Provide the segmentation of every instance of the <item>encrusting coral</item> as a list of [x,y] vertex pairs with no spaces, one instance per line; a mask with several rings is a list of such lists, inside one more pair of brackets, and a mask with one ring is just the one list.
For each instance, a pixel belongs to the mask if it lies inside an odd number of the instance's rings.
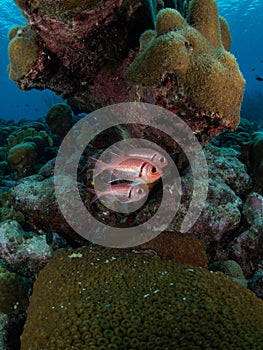
[[73,125],[72,111],[70,107],[66,104],[61,103],[57,103],[52,106],[48,111],[46,117],[46,122],[53,133],[58,135],[62,137],[64,137]]
[[212,273],[203,269],[161,260],[156,257],[147,257],[141,254],[110,249],[84,247],[75,251],[64,252],[55,256],[40,273],[35,283],[27,314],[27,319],[21,339],[21,350],[28,350],[105,349],[119,350],[130,349],[153,349],[157,350],[170,349],[218,349],[261,350],[263,340],[263,302],[245,288],[219,273]]

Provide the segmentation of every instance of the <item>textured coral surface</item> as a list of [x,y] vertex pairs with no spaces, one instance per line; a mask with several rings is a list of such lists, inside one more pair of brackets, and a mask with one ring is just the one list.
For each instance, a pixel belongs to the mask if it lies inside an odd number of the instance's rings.
[[127,72],[127,78],[135,83],[147,85],[156,85],[161,82],[164,74],[170,72],[174,73],[172,80],[172,88],[176,91],[189,99],[198,110],[205,112],[217,112],[226,119],[225,124],[237,125],[239,121],[239,111],[243,93],[244,81],[233,55],[226,51],[222,45],[216,4],[212,1],[191,1],[189,9],[189,22],[192,26],[187,23],[177,10],[165,9],[159,12],[157,16],[156,31],[147,31],[141,37],[141,46],[140,51]]
[[[16,79],[11,75],[21,89],[42,89],[49,88],[66,98],[74,98],[72,103],[88,111],[114,103],[138,100],[160,105],[176,113],[189,124],[196,134],[200,134],[203,141],[213,137],[220,130],[226,127],[235,128],[239,121],[239,112],[244,86],[244,81],[234,56],[229,53],[231,39],[227,22],[218,15],[217,6],[215,0],[190,1],[184,12],[185,19],[176,9],[163,9],[159,11],[161,6],[147,0],[140,3],[134,0],[106,0],[102,7],[100,1],[85,1],[80,4],[76,1],[32,1],[18,2],[37,40],[37,58],[34,53],[31,66],[25,65],[23,71],[18,73]],[[10,54],[10,68],[19,60],[19,56]],[[12,45],[15,38],[10,41],[10,50]],[[10,34],[11,39],[14,34],[14,29]],[[28,51],[25,44],[23,50]]]
[[53,258],[41,272],[35,284],[28,311],[28,316],[22,337],[22,350],[103,349],[161,349],[229,349],[262,350],[263,334],[263,302],[242,286],[231,281],[220,273],[215,274],[203,269],[161,260],[155,257],[150,258],[143,255],[108,249],[83,248],[76,251],[65,252]]

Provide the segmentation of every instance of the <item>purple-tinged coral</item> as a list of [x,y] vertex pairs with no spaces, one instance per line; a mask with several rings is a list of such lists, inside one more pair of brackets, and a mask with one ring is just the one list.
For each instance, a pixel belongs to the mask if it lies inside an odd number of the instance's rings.
[[[54,185],[54,178],[52,177],[43,180],[43,176],[37,175],[39,176],[27,177],[25,179],[12,189],[11,195],[13,199],[13,206],[26,217],[33,230],[49,231],[57,232],[63,236],[70,237],[78,241],[84,242],[67,223],[61,213],[56,199]],[[63,184],[62,197],[64,194],[67,201],[71,190],[74,185],[74,182],[69,178],[62,177],[61,180]],[[71,199],[71,210],[68,214],[74,219],[76,211],[80,215],[80,208],[76,207],[72,198]]]
[[141,32],[152,24],[150,5],[147,1],[144,5],[134,0],[123,1],[117,0],[105,0],[102,7],[100,2],[86,1],[81,5],[77,3],[73,8],[66,6],[60,1],[41,1],[36,0],[23,2],[22,9],[38,39],[39,53],[35,62],[19,82],[19,86],[23,89],[36,88],[40,89],[49,88],[65,97],[73,96],[77,93],[88,97],[88,87],[93,85],[99,71],[113,71],[128,54],[130,48],[134,46]]
[[258,265],[255,273],[251,280],[250,280],[248,284],[248,288],[254,292],[259,298],[263,299],[263,259]]
[[29,232],[25,232],[19,224],[15,221],[8,220],[0,223],[0,255],[5,264],[13,270],[22,275],[29,277],[34,277],[44,266],[51,257],[52,255],[52,249],[46,242],[46,238],[43,234],[39,235],[33,234]]
[[66,98],[75,98],[85,110],[90,110],[113,103],[140,100],[162,106],[172,111],[186,121],[203,142],[210,140],[223,128],[235,128],[239,121],[239,112],[244,86],[244,80],[240,72],[234,56],[229,53],[230,39],[228,28],[218,15],[216,3],[212,0],[190,2],[184,19],[178,11],[171,9],[164,9],[158,12],[154,31],[152,23],[157,11],[151,1],[138,2],[134,0],[106,0],[103,4],[86,1],[80,5],[74,2],[48,1],[33,0],[18,2],[31,27],[36,36],[38,45],[38,54],[31,67],[16,83],[23,89],[40,89],[49,88]]

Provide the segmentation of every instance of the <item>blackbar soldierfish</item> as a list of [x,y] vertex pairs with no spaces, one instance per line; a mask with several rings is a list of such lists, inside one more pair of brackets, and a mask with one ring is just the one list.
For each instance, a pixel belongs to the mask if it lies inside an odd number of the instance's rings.
[[116,146],[112,146],[113,152],[109,152],[114,156],[124,157],[128,158],[132,157],[146,160],[150,161],[155,164],[160,168],[165,168],[163,167],[167,166],[168,162],[164,155],[157,151],[153,149],[149,148],[133,148],[125,152],[120,149]]
[[97,166],[94,171],[93,176],[96,177],[101,173],[106,170],[111,171],[114,179],[110,182],[119,180],[134,181],[148,183],[152,183],[160,179],[163,175],[162,170],[158,168],[155,164],[149,161],[144,160],[140,158],[133,158],[135,157],[128,158],[124,157],[123,159],[116,157],[109,163],[105,163],[101,161],[94,158],[89,158],[94,162],[98,165]]
[[90,192],[95,195],[94,196],[91,202],[91,204],[95,202],[98,198],[103,197],[105,197],[105,201],[106,203],[115,202],[117,201],[123,203],[131,203],[139,201],[146,197],[148,194],[148,192],[145,185],[140,184],[134,185],[136,184],[122,183],[120,184],[109,185],[105,190],[101,191],[96,190],[91,188],[87,188],[89,192]]

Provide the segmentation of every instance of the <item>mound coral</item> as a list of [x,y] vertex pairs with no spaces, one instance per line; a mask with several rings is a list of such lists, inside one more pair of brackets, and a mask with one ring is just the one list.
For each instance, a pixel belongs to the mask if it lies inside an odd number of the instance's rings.
[[263,301],[240,285],[231,281],[220,273],[215,274],[205,270],[187,265],[176,264],[170,261],[162,261],[155,257],[151,258],[138,254],[116,250],[85,247],[75,251],[65,252],[54,257],[40,273],[35,285],[28,310],[28,315],[21,341],[21,350],[31,350],[102,349],[120,350],[125,349],[228,349],[261,350],[263,341]]
[[240,72],[234,56],[229,53],[231,38],[229,28],[225,20],[219,16],[215,0],[185,1],[184,5],[178,0],[177,5],[184,17],[174,9],[160,9],[168,3],[147,0],[140,2],[133,0],[124,1],[106,0],[103,4],[90,0],[80,2],[72,0],[64,1],[16,1],[27,18],[37,38],[38,54],[29,71],[17,81],[18,86],[24,90],[35,88],[40,89],[48,88],[65,98],[70,98],[72,105],[81,106],[82,111],[90,111],[109,104],[136,100],[156,104],[171,110],[188,123],[194,132],[205,142],[212,138],[223,128],[229,127],[235,128],[239,121],[239,112],[244,86],[244,80]]
[[[210,0],[198,1],[192,0],[189,5],[188,22],[182,17],[178,11],[171,9],[164,9],[157,14],[156,31],[148,31],[142,35],[140,51],[127,71],[127,79],[134,83],[142,85],[142,90],[146,90],[143,86],[157,86],[165,79],[170,78],[171,89],[175,92],[174,96],[181,94],[188,98],[195,107],[203,112],[217,112],[224,117],[224,123],[236,127],[239,121],[240,109],[244,86],[244,80],[233,55],[225,50],[222,43],[220,25],[224,21],[219,21],[216,3]],[[227,40],[227,30],[223,24],[224,41],[226,46],[229,47],[229,37]]]
[[46,122],[50,128],[53,133],[59,135],[59,136],[64,137],[73,125],[72,111],[70,107],[68,105],[61,103],[57,103],[50,108],[46,116]]
[[51,137],[43,130],[37,131],[33,128],[28,128],[18,132],[9,136],[6,141],[5,151],[6,153],[6,160],[13,170],[17,172],[20,177],[32,174],[35,168],[36,162],[36,158],[41,152],[44,157],[43,150],[47,147],[53,146],[53,141]]
[[9,44],[8,50],[10,61],[8,67],[9,78],[16,82],[23,78],[33,65],[38,53],[38,48],[37,44],[35,40],[35,35],[28,24],[24,26],[12,28],[14,29],[9,32],[10,43]]
[[34,143],[30,142],[25,142],[17,145],[11,148],[8,153],[7,160],[9,164],[18,174],[20,176],[30,175],[32,172],[35,164],[36,156],[36,148]]
[[53,145],[53,141],[52,139],[44,130],[38,131],[31,127],[29,127],[23,130],[15,131],[7,137],[6,142],[6,149],[8,150],[20,143],[27,141],[35,142],[37,144],[41,143],[46,145],[51,146]]

